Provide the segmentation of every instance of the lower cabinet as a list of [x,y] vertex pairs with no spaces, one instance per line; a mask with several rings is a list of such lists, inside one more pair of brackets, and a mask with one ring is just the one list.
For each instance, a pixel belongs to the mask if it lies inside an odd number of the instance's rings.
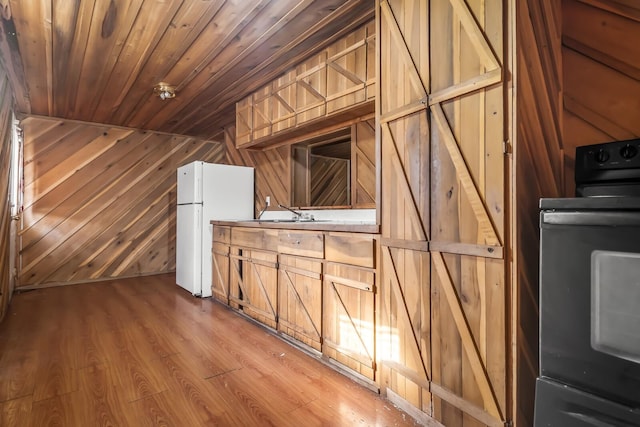
[[230,228],[223,226],[213,226],[212,257],[212,294],[213,298],[225,304],[229,304],[229,265],[230,243]]
[[278,287],[277,258],[277,253],[252,249],[247,249],[232,247],[230,258],[230,281],[229,300],[231,306],[240,310],[247,315],[268,326],[275,328],[277,321],[277,291]]
[[295,340],[321,352],[324,357],[372,381],[376,381],[375,324],[376,236],[369,234],[334,232],[319,232],[231,227],[230,236],[220,231],[217,241],[214,233],[213,256],[214,260],[213,283],[214,297],[260,322]]
[[317,350],[321,351],[322,315],[322,260],[286,255],[279,255],[278,282],[278,330]]
[[325,266],[323,286],[324,291],[323,300],[323,340],[322,353],[327,357],[334,360],[369,379],[375,380],[375,272],[370,269],[328,262]]
[[215,299],[226,304],[230,303],[229,302],[229,245],[216,242],[213,242],[212,249],[212,294]]

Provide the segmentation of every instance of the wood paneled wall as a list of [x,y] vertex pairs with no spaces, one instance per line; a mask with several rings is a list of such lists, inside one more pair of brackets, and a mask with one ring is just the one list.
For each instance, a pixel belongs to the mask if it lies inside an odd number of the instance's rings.
[[11,211],[9,195],[11,160],[12,116],[13,100],[12,91],[3,68],[0,65],[0,321],[3,319],[13,291],[13,268],[15,264],[11,257],[11,240],[12,236],[11,229],[14,225],[11,219]]
[[[233,127],[225,128],[221,139],[224,139],[227,152],[227,162],[231,164],[256,167],[255,178],[255,188],[256,196],[255,200],[256,214],[265,207],[265,196],[271,196],[271,209],[277,209],[279,203],[289,205],[292,199],[291,164],[291,149],[289,143],[285,142],[277,147],[269,149],[257,150],[250,150],[236,147],[236,131]],[[352,187],[352,207],[357,208],[375,208],[376,174],[375,143],[375,136],[373,119],[360,120],[352,126],[352,138],[356,142],[352,145],[351,160],[352,164],[351,173],[355,175],[355,187]],[[309,134],[315,138],[323,132],[317,130]],[[305,137],[298,137],[290,143],[298,142]]]
[[352,189],[351,202],[354,207],[363,208],[375,208],[376,194],[376,166],[375,121],[372,119],[359,122],[353,126],[352,139],[356,141],[352,146],[351,161],[352,159],[352,174],[355,178]]
[[517,337],[514,357],[516,397],[514,402],[517,426],[533,426],[535,379],[538,375],[538,342],[539,290],[538,281],[539,213],[538,202],[541,197],[562,197],[564,184],[563,144],[562,139],[562,79],[561,34],[561,3],[554,0],[532,1],[516,1],[517,34],[516,39],[517,52],[516,59],[517,76],[516,81],[517,102],[516,143],[514,148],[515,180],[513,198],[515,219],[514,254],[513,321],[512,326]]
[[51,284],[93,281],[109,278],[161,273],[175,270],[175,238],[176,168],[195,160],[225,163],[224,145],[187,137],[40,117],[26,117],[21,123],[24,133],[24,207],[19,234],[20,265],[18,286],[36,287]]
[[455,0],[435,0],[424,2],[379,0],[377,13],[380,18],[379,45],[379,116],[382,158],[380,323],[378,346],[382,367],[382,380],[388,395],[398,398],[449,427],[490,425],[501,426],[511,418],[508,360],[508,320],[505,264],[503,246],[505,239],[505,157],[503,151],[507,119],[503,76],[509,75],[505,54],[504,2],[500,0],[469,1]]
[[570,197],[574,191],[573,179],[575,147],[579,146],[640,137],[640,121],[638,117],[640,109],[640,26],[640,3],[627,1],[563,0],[562,5],[562,43],[564,102],[564,139],[566,154],[565,194]]
[[311,156],[310,161],[310,198],[311,206],[344,206],[349,205],[350,198],[350,165],[348,160],[342,159],[329,158],[320,156]]

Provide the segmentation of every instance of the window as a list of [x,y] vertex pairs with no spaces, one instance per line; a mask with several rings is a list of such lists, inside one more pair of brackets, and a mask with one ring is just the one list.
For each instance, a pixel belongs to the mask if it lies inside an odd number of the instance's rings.
[[18,122],[13,115],[12,126],[11,157],[9,192],[9,199],[12,217],[20,213],[22,205],[22,196],[21,192],[22,176],[22,160],[23,150],[22,152],[23,140],[22,131],[18,126]]

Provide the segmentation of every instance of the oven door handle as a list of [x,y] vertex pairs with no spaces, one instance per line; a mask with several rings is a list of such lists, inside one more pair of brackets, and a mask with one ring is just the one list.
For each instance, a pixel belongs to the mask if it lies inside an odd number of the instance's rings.
[[640,226],[640,212],[634,211],[620,211],[614,212],[610,211],[602,212],[588,212],[543,211],[541,214],[541,227],[548,225],[572,225],[581,226],[585,225],[602,226]]
[[618,418],[614,418],[606,415],[596,414],[588,414],[583,412],[567,411],[562,411],[567,417],[579,420],[582,423],[586,426],[603,427],[633,427],[637,424],[632,424]]

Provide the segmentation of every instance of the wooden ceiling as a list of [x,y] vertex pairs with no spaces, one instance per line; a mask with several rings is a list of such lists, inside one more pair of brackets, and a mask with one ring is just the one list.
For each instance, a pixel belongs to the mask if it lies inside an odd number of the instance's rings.
[[[31,0],[0,0],[3,30],[0,47],[1,59],[14,88],[18,112],[167,132],[213,139],[224,127],[234,122],[236,102],[313,53],[373,18],[375,3],[371,0]],[[153,87],[162,80],[176,86],[176,98],[165,101],[153,94]]]

